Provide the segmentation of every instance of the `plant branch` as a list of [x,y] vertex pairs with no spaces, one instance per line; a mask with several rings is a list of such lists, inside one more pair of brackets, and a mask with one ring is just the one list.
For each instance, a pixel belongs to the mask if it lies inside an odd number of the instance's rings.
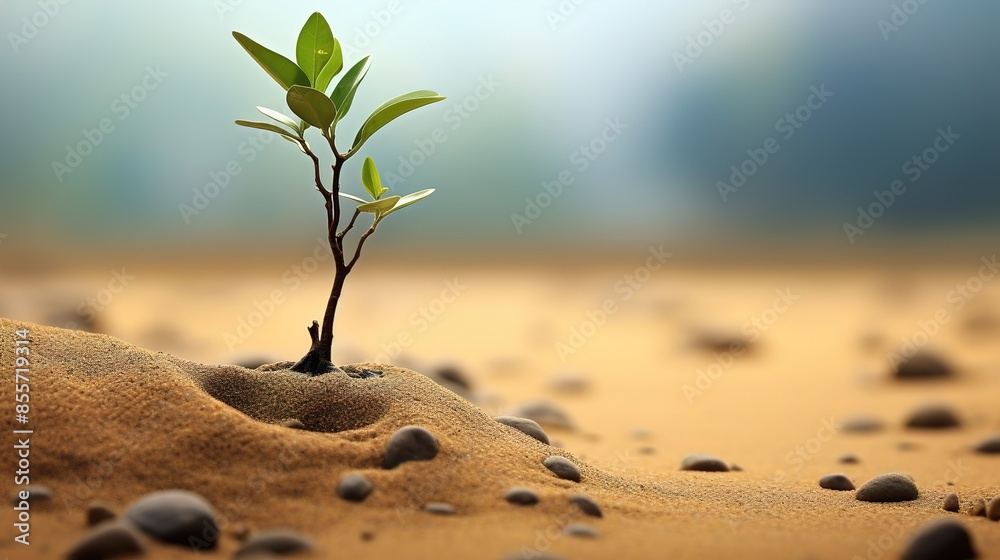
[[310,157],[313,162],[314,170],[314,178],[316,187],[323,195],[328,200],[332,193],[324,187],[321,177],[320,164],[319,158],[304,141],[301,144],[304,152]]
[[346,235],[353,227],[357,219],[362,212],[359,210],[355,210],[351,220],[344,230],[337,234],[338,239],[339,239],[342,247],[342,240]]
[[355,253],[353,257],[350,262],[346,265],[346,269],[349,273],[353,268],[353,267],[358,260],[361,254],[363,246],[368,237],[374,233],[376,227],[374,223],[361,237],[358,242]]

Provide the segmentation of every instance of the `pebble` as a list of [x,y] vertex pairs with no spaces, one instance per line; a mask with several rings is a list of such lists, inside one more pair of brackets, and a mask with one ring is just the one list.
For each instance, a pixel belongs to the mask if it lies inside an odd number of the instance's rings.
[[874,477],[863,485],[856,493],[856,499],[869,502],[897,502],[915,500],[918,496],[918,490],[912,479],[900,473],[888,473]]
[[594,500],[584,495],[572,495],[570,498],[570,502],[574,504],[584,513],[588,515],[600,518],[603,517],[603,513],[601,509]]
[[189,546],[189,539],[193,539],[197,543],[203,543],[205,547],[210,549],[215,547],[219,533],[218,523],[212,505],[201,496],[192,492],[180,490],[169,490],[149,494],[131,504],[122,516],[147,533],[163,542]]
[[936,355],[926,352],[919,352],[910,358],[898,364],[894,372],[894,377],[901,380],[910,379],[937,379],[950,377],[953,372],[952,368]]
[[959,498],[958,498],[957,494],[951,493],[946,496],[942,506],[945,511],[954,512],[958,512],[960,508]]
[[966,560],[975,559],[979,557],[974,548],[970,535],[962,524],[952,519],[939,519],[928,523],[918,528],[911,538],[902,556],[902,560]]
[[575,426],[566,413],[560,408],[554,404],[546,401],[536,401],[521,405],[508,413],[508,415],[532,420],[541,425],[556,428],[571,430],[575,429]]
[[968,512],[970,516],[977,516],[986,517],[986,502],[980,498],[976,498],[972,503],[970,507]]
[[86,510],[87,527],[93,527],[103,522],[115,519],[116,515],[110,506],[102,502],[94,502],[89,504]]
[[260,531],[250,535],[236,552],[238,559],[248,555],[267,552],[281,555],[291,554],[314,549],[312,541],[294,530],[286,529],[270,529]]
[[708,454],[690,454],[683,458],[681,465],[681,471],[725,472],[729,471],[729,467],[721,460]]
[[584,393],[590,388],[589,380],[583,375],[571,373],[554,375],[549,381],[548,385],[550,390],[555,393],[565,395],[575,395]]
[[511,416],[500,416],[495,418],[496,422],[512,427],[545,444],[550,444],[549,437],[538,423],[530,419]]
[[436,438],[427,430],[421,427],[411,425],[399,429],[388,440],[383,464],[386,469],[391,469],[405,462],[412,461],[426,461],[434,458],[439,450],[439,444]]
[[877,417],[865,415],[852,416],[843,421],[840,429],[846,433],[869,433],[882,430],[885,426],[884,422]]
[[992,498],[986,507],[986,516],[989,520],[996,521],[1000,521],[1000,496],[995,496],[997,497]]
[[728,353],[739,356],[752,349],[751,341],[747,338],[735,332],[731,332],[704,330],[694,334],[691,343],[693,347],[709,352]]
[[39,485],[28,485],[19,489],[9,498],[12,505],[17,506],[22,501],[21,492],[27,492],[27,501],[32,505],[36,505],[41,502],[47,502],[52,500],[53,494],[51,490],[47,487]]
[[651,438],[652,432],[648,428],[642,427],[635,427],[629,430],[629,436],[634,439],[639,440],[647,440]]
[[424,507],[425,510],[431,513],[442,515],[450,515],[456,513],[456,509],[451,505],[447,503],[437,502],[430,503],[427,503]]
[[566,525],[563,529],[564,534],[572,536],[590,538],[596,538],[600,535],[597,530],[589,525],[576,523],[572,523]]
[[307,428],[304,423],[298,419],[292,418],[288,418],[290,419],[281,420],[278,424],[286,428],[303,430]]
[[577,482],[581,481],[581,474],[579,468],[569,460],[564,457],[554,455],[547,458],[543,461],[543,465],[558,476],[560,478]]
[[853,454],[845,454],[840,456],[836,461],[843,464],[856,464],[860,462],[858,457]]
[[363,501],[372,491],[374,487],[370,480],[361,474],[355,473],[351,473],[343,477],[338,484],[336,492],[339,497],[345,500],[356,502]]
[[1000,434],[995,434],[982,440],[975,446],[975,451],[979,453],[990,454],[1000,453]]
[[855,486],[847,476],[841,473],[833,473],[821,477],[819,481],[819,487],[826,489],[840,491],[848,491],[855,490]]
[[533,505],[538,503],[539,499],[536,493],[529,489],[521,487],[514,487],[507,491],[503,498],[510,503],[521,505]]
[[147,551],[138,532],[130,525],[124,522],[118,521],[103,524],[92,529],[74,544],[65,557],[69,560],[103,560],[143,554]]
[[940,404],[925,404],[912,411],[907,419],[905,424],[907,428],[934,429],[953,428],[960,426],[960,421],[957,415],[950,407]]
[[464,398],[469,399],[472,395],[472,385],[468,378],[458,367],[450,365],[444,365],[433,369],[427,376],[441,386]]

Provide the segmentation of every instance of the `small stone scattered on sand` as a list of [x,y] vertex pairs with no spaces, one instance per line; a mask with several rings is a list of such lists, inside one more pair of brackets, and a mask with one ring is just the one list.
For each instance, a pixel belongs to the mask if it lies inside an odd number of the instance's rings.
[[105,560],[143,554],[147,551],[138,532],[130,524],[120,521],[116,521],[102,524],[92,529],[76,542],[65,557],[69,560]]
[[472,395],[472,385],[469,379],[461,369],[454,365],[443,365],[430,370],[432,371],[426,376],[433,380],[441,386],[468,400]]
[[646,440],[650,439],[652,435],[651,431],[647,428],[643,427],[635,427],[629,430],[629,436],[634,439],[639,440]]
[[957,415],[951,408],[946,405],[940,404],[925,404],[912,411],[908,417],[905,424],[907,428],[930,429],[941,429],[958,427],[961,423]]
[[683,458],[681,465],[681,470],[686,471],[721,472],[727,472],[730,470],[727,464],[718,458],[705,454],[690,454]]
[[547,458],[543,461],[543,465],[558,476],[560,478],[577,482],[581,481],[581,474],[579,468],[569,460],[564,457],[554,455]]
[[344,476],[339,483],[336,491],[338,496],[345,500],[357,502],[363,501],[372,491],[374,487],[370,480],[366,477],[357,473],[351,473]]
[[942,506],[945,511],[954,512],[958,512],[960,509],[959,497],[956,494],[952,493],[946,496]]
[[442,515],[450,515],[456,513],[456,509],[450,504],[441,502],[433,502],[425,504],[424,509],[431,513]]
[[869,502],[897,502],[914,500],[918,498],[919,491],[912,479],[905,475],[898,473],[888,473],[874,477],[863,485],[856,493],[856,499]]
[[212,505],[200,495],[185,490],[168,490],[149,494],[138,500],[128,507],[122,516],[148,534],[163,542],[188,546],[201,546],[210,549],[215,547],[219,534],[218,523]]
[[992,498],[989,502],[986,507],[986,516],[989,520],[996,521],[1000,521],[1000,495]]
[[734,463],[730,465],[730,471],[737,472],[742,472],[743,468],[737,464],[735,463]]
[[494,419],[500,423],[514,428],[539,441],[545,444],[550,444],[549,437],[538,423],[530,419],[511,416],[499,416]]
[[962,524],[952,519],[939,519],[930,522],[918,528],[911,538],[902,556],[902,560],[970,560],[978,558],[978,553],[974,549],[970,535]]
[[1000,434],[995,434],[980,441],[974,448],[977,453],[992,454],[1000,454]]
[[10,498],[11,505],[17,506],[22,500],[22,493],[26,493],[26,501],[31,505],[35,506],[43,502],[48,502],[52,500],[53,494],[51,490],[47,487],[39,485],[28,485],[18,489],[17,488]]
[[701,330],[693,334],[691,342],[692,347],[709,352],[728,353],[738,356],[748,352],[752,349],[752,344],[749,339],[736,332],[728,332],[720,330]]
[[843,464],[855,464],[859,463],[859,459],[856,455],[852,454],[845,454],[838,457],[837,462]]
[[880,419],[876,417],[867,415],[859,415],[845,419],[841,425],[841,431],[848,433],[870,433],[882,430],[885,426],[884,422]]
[[421,427],[411,425],[399,429],[388,440],[383,464],[386,469],[391,469],[405,462],[412,461],[426,461],[434,458],[439,450],[439,444],[436,438],[427,430]]
[[116,515],[109,505],[102,502],[94,502],[89,504],[86,510],[86,519],[88,527],[93,527],[103,522],[115,519]]
[[521,487],[514,487],[507,491],[503,498],[510,503],[520,505],[533,505],[538,503],[539,499],[536,493],[529,489]]
[[306,428],[305,424],[299,420],[294,418],[282,420],[277,423],[282,426],[287,428],[294,429],[305,430]]
[[584,393],[589,389],[590,384],[588,379],[584,375],[573,373],[564,373],[553,376],[549,381],[548,385],[550,390],[555,393],[563,395],[576,395]]
[[894,372],[894,377],[899,380],[922,379],[938,379],[950,377],[953,373],[953,369],[939,357],[926,351],[918,353],[902,362],[898,364]]
[[571,536],[590,538],[596,538],[599,536],[599,532],[594,528],[586,524],[574,523],[566,525],[563,529],[564,534]]
[[981,498],[975,498],[972,502],[968,511],[969,516],[977,516],[986,517],[986,502]]
[[575,425],[564,411],[553,403],[546,401],[533,401],[535,402],[526,403],[508,412],[508,415],[532,420],[543,426],[555,428],[571,430],[575,429]]
[[855,486],[847,476],[841,473],[833,473],[821,477],[819,481],[819,485],[821,488],[838,491],[848,491],[855,490]]
[[271,553],[280,555],[297,553],[314,549],[312,541],[294,530],[288,529],[270,529],[256,532],[250,535],[238,550],[236,554],[239,559],[253,554],[264,553]]
[[574,504],[584,513],[588,515],[600,518],[603,517],[603,513],[601,509],[593,499],[583,495],[572,495],[570,498],[570,502]]

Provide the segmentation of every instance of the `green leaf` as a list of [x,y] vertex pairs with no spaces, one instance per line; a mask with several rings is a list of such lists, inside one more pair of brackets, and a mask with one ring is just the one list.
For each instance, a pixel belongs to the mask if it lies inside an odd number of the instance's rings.
[[298,122],[280,112],[261,106],[256,106],[257,110],[263,114],[279,123],[284,125],[301,135],[302,131],[302,127],[300,126],[300,122]]
[[436,189],[426,189],[401,197],[400,200],[392,207],[383,213],[379,219],[383,218],[396,211],[413,204],[431,195]]
[[289,139],[298,142],[297,138],[287,131],[275,125],[268,123],[250,121],[240,120],[235,120],[236,124],[246,127],[264,130],[276,133]]
[[357,89],[364,78],[371,64],[371,56],[366,56],[345,73],[334,89],[330,96],[332,100],[338,109],[337,123],[346,115],[350,108]]
[[286,90],[295,85],[309,86],[311,82],[305,72],[289,59],[255,42],[241,33],[233,32],[234,37],[260,66]]
[[362,170],[362,181],[367,191],[372,195],[373,199],[377,200],[389,190],[382,185],[379,173],[375,164],[371,157],[367,157],[364,162]]
[[331,57],[324,67],[322,68],[317,77],[314,87],[319,90],[325,92],[333,78],[343,69],[343,56],[341,43],[334,37],[334,49]]
[[378,130],[393,120],[406,113],[423,106],[443,100],[445,97],[428,90],[419,90],[395,98],[387,102],[375,110],[368,118],[358,132],[351,151],[347,154],[347,158],[354,153]]
[[332,101],[322,92],[310,87],[297,85],[290,87],[286,95],[286,101],[290,109],[305,122],[320,129],[324,136],[328,135],[330,126],[336,117],[336,108]]
[[374,213],[376,222],[380,219],[383,214],[394,206],[400,199],[400,197],[394,195],[357,206],[358,211]]
[[318,87],[318,77],[333,55],[335,48],[335,40],[329,25],[326,20],[320,13],[314,12],[307,20],[298,37],[296,48],[296,61],[300,67],[309,78],[311,84],[316,86],[319,90],[324,91],[325,87]]
[[358,197],[345,193],[342,192],[338,194],[340,196],[348,199],[362,204],[365,204],[369,201],[366,201]]

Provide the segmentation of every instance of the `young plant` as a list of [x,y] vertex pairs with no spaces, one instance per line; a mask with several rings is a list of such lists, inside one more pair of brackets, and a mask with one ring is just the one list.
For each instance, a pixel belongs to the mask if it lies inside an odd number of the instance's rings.
[[[312,160],[315,186],[325,201],[328,241],[335,261],[335,276],[321,326],[315,320],[307,329],[311,338],[310,349],[291,369],[313,375],[326,373],[335,369],[331,361],[334,319],[345,281],[359,260],[364,244],[386,217],[429,196],[435,189],[423,190],[403,196],[388,195],[372,157],[366,158],[361,168],[361,181],[371,200],[366,200],[340,191],[341,174],[345,163],[354,156],[373,134],[391,121],[412,110],[446,99],[433,91],[419,90],[391,99],[377,108],[364,122],[345,152],[339,151],[336,141],[336,126],[350,110],[356,93],[370,66],[371,56],[366,56],[347,70],[328,94],[327,89],[344,67],[341,46],[324,17],[314,12],[307,20],[298,37],[294,62],[237,32],[232,35],[258,64],[285,90],[287,107],[298,119],[264,107],[256,108],[275,123],[237,120],[238,125],[273,132],[294,144]],[[309,128],[316,128],[333,154],[332,177],[328,188],[323,180],[320,160],[304,136]],[[357,241],[352,256],[345,249],[344,240],[362,214],[371,214],[371,224]],[[357,205],[347,225],[342,229],[341,197]]]

